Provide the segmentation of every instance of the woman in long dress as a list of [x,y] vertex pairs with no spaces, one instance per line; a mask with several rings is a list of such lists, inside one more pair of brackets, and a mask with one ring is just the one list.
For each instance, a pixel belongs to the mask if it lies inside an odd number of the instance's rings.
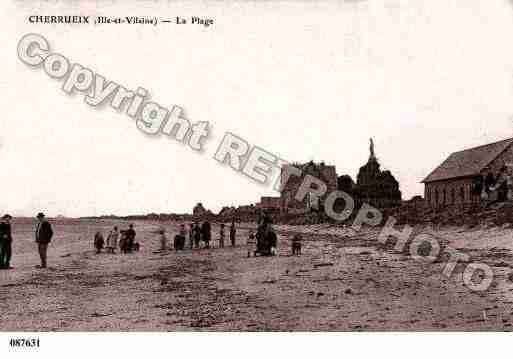
[[158,232],[160,244],[160,249],[161,251],[165,251],[167,248],[167,237],[165,231],[166,230],[162,227],[160,228],[159,228]]
[[107,239],[107,248],[110,253],[115,253],[115,248],[116,250],[119,234],[119,232],[117,226],[115,226],[109,233]]

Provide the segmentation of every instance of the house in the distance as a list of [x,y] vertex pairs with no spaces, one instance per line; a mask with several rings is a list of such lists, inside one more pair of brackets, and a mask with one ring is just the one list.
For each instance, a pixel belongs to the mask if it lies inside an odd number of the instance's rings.
[[472,188],[475,178],[479,176],[485,176],[490,172],[497,176],[500,168],[513,162],[513,138],[453,153],[440,165],[434,170],[421,182],[425,184],[425,190],[424,194],[427,203],[434,207],[456,204],[462,204],[475,202],[480,200],[479,194],[474,194]]

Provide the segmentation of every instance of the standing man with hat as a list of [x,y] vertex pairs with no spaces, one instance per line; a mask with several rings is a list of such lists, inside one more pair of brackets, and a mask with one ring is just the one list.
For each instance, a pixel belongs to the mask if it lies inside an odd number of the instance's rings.
[[0,269],[13,269],[10,266],[10,261],[12,254],[12,237],[11,226],[10,222],[12,218],[9,214],[5,214],[2,218],[0,224]]
[[38,243],[38,249],[41,261],[41,265],[35,267],[40,268],[47,268],[47,253],[48,245],[51,240],[53,235],[53,231],[50,223],[49,223],[42,212],[37,215],[38,223],[36,229],[35,235],[36,239],[36,243]]

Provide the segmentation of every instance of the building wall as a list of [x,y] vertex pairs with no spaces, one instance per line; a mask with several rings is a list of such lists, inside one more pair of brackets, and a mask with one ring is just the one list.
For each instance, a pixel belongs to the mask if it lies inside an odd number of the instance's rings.
[[479,200],[479,196],[472,196],[472,178],[462,178],[464,179],[459,179],[440,181],[426,183],[424,197],[427,203],[434,207],[439,207],[447,205],[470,203]]

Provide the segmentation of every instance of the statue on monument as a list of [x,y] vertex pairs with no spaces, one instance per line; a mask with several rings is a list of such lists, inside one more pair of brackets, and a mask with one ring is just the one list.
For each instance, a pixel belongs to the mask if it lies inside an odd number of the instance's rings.
[[373,159],[375,158],[374,147],[374,143],[372,138],[370,138],[370,158]]

